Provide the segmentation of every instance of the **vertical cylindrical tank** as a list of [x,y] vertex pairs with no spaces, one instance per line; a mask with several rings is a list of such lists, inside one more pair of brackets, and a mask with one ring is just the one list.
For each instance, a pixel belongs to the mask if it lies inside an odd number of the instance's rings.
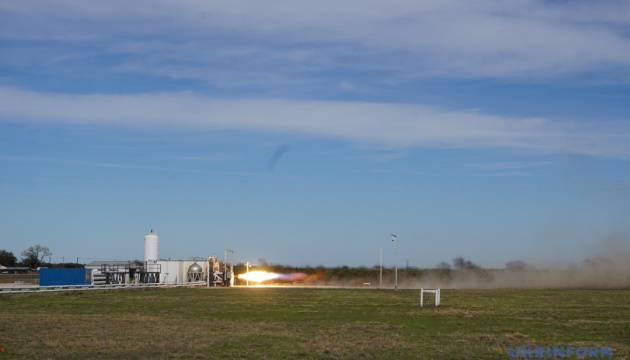
[[149,234],[144,237],[144,261],[154,261],[159,260],[159,238],[157,234],[152,230]]

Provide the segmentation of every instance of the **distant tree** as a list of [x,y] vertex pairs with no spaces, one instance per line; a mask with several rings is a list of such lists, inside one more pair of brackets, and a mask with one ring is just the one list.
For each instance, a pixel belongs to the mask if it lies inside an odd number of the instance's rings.
[[597,257],[591,257],[584,259],[583,264],[588,266],[595,267],[600,266],[610,267],[614,267],[614,262],[609,259],[605,257],[599,256],[595,256]]
[[32,246],[22,252],[22,263],[26,266],[33,268],[40,267],[42,263],[45,256],[52,256],[52,253],[48,247],[39,244]]
[[0,250],[0,265],[2,265],[8,267],[12,267],[16,266],[17,260],[17,259],[13,253],[9,251],[4,250]]
[[72,263],[58,263],[56,264],[46,264],[46,266],[47,266],[55,268],[83,268],[85,267],[84,264]]
[[508,270],[513,271],[520,271],[524,270],[529,267],[528,266],[525,262],[518,260],[514,261],[510,261],[505,264],[505,268]]
[[22,266],[28,267],[34,269],[40,267],[41,263],[41,261],[36,257],[32,255],[27,255],[29,256],[23,256],[20,262]]
[[452,269],[451,268],[451,265],[448,263],[443,261],[439,263],[436,266],[437,269],[448,270]]
[[480,267],[479,265],[475,264],[468,260],[466,260],[462,257],[461,256],[454,259],[453,260],[453,265],[455,269],[460,270],[468,270],[479,269]]

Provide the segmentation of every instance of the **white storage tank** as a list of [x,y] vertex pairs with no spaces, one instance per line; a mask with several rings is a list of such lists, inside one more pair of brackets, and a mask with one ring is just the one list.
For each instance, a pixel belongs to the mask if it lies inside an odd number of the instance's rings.
[[159,238],[157,234],[152,229],[150,233],[144,237],[144,261],[155,261],[159,260]]

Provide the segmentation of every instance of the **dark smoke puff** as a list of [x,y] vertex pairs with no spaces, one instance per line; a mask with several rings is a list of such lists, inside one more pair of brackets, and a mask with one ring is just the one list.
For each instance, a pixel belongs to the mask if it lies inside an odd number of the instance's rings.
[[286,144],[282,144],[276,149],[271,157],[268,162],[267,167],[267,171],[273,171],[278,161],[282,158],[283,154],[289,150],[289,146]]

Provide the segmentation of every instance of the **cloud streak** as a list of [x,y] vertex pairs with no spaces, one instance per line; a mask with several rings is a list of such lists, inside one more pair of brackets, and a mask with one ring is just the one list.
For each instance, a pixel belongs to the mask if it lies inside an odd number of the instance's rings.
[[0,87],[0,122],[43,123],[110,126],[187,131],[238,130],[242,131],[284,134],[301,134],[342,140],[360,144],[390,148],[436,147],[453,148],[507,148],[549,153],[571,153],[623,158],[630,157],[629,132],[626,124],[613,124],[592,126],[553,122],[543,118],[512,118],[467,111],[452,111],[421,105],[358,102],[263,99],[229,100],[206,97],[187,92],[127,95],[71,95],[28,91],[7,87]]
[[[630,3],[623,1],[590,2],[582,1],[555,3],[539,0],[496,1],[432,0],[419,2],[354,0],[339,2],[326,0],[297,6],[293,1],[287,0],[270,3],[248,0],[227,3],[187,0],[177,2],[140,0],[132,4],[116,0],[105,2],[94,1],[80,2],[61,0],[53,4],[47,1],[5,2],[0,7],[5,14],[0,29],[0,38],[14,40],[53,40],[60,43],[90,44],[83,54],[108,56],[113,62],[109,70],[149,73],[160,76],[221,81],[221,74],[213,70],[217,64],[228,65],[235,77],[244,68],[259,68],[258,77],[271,73],[276,75],[344,68],[344,59],[352,58],[356,69],[394,72],[401,77],[434,76],[447,77],[546,78],[586,72],[614,71],[623,76],[630,65],[628,26],[630,22]],[[67,53],[50,54],[63,60]],[[78,47],[71,52],[74,58],[81,51]],[[248,66],[234,65],[234,58]],[[249,72],[246,78],[258,78]]]

